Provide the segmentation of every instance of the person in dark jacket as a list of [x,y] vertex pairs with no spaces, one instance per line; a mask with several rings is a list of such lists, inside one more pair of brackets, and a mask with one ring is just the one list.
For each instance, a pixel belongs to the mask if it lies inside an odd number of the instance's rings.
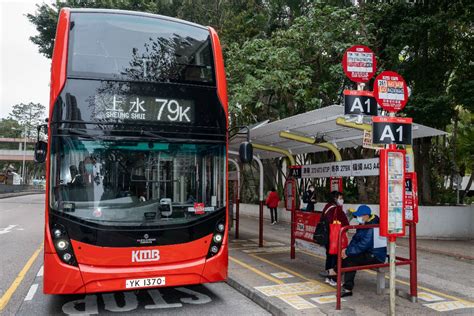
[[306,209],[304,209],[308,212],[314,212],[315,208],[314,206],[316,202],[315,191],[315,187],[312,185],[310,185],[308,189],[303,195],[303,202],[306,203],[307,203]]
[[[328,202],[323,209],[320,221],[324,218],[329,225],[335,221],[340,221],[342,227],[349,225],[349,222],[344,212],[342,207],[344,202],[342,193],[337,191],[332,191],[329,197]],[[337,255],[333,255],[329,254],[329,236],[327,237],[328,242],[325,246],[326,250],[326,261],[325,266],[326,274],[320,274],[326,276],[325,282],[335,287],[336,272],[334,270],[336,266],[337,262]],[[328,234],[329,232],[329,226],[328,228]]]
[[[371,229],[358,229],[353,237],[347,248],[342,250],[341,254],[342,258],[342,267],[358,266],[381,263],[385,262],[387,253],[386,243],[380,242],[381,245],[373,243],[375,239],[379,240],[378,230]],[[361,225],[379,224],[379,217],[371,212],[371,208],[366,205],[360,205],[357,210],[353,215]],[[356,271],[346,272],[344,276],[344,282],[341,295],[343,297],[352,295],[352,291],[354,286],[354,282]]]
[[271,218],[271,225],[275,225],[278,221],[278,215],[277,210],[278,204],[280,200],[278,193],[277,193],[275,188],[272,188],[266,200],[266,204],[270,210]]

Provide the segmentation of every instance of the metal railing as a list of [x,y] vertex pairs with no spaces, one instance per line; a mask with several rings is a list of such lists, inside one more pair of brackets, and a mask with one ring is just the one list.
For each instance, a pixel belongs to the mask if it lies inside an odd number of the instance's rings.
[[[342,247],[342,234],[351,229],[364,229],[379,228],[379,225],[371,224],[373,225],[351,225],[342,227],[339,233],[337,259],[337,282],[336,305],[336,310],[341,310],[341,287],[342,275],[344,272],[348,272],[360,270],[389,267],[389,263],[372,264],[366,265],[347,267],[342,267],[342,259],[341,255]],[[416,242],[416,224],[412,221],[406,221],[406,224],[409,228],[409,258],[396,257],[396,265],[410,265],[410,296],[413,303],[417,298],[417,265]]]

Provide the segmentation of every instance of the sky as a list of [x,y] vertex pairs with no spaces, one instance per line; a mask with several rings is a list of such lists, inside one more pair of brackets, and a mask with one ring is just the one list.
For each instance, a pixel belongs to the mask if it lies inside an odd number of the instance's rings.
[[8,116],[13,105],[20,103],[27,103],[31,102],[44,104],[48,109],[49,98],[50,60],[38,52],[38,47],[29,40],[29,37],[37,34],[35,27],[27,19],[25,14],[32,13],[36,10],[36,3],[40,3],[44,2],[49,3],[53,1],[45,0],[0,0],[0,118],[4,118]]

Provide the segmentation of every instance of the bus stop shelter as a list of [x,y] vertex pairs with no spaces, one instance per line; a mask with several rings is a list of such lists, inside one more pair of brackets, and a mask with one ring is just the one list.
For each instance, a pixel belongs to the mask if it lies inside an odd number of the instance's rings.
[[[348,117],[344,115],[344,105],[332,105],[327,107],[314,110],[272,122],[267,121],[259,123],[249,127],[249,137],[254,149],[254,159],[262,169],[261,160],[266,159],[282,157],[288,158],[289,165],[296,165],[295,155],[327,151],[331,151],[334,155],[334,161],[342,161],[340,149],[362,146],[364,141],[364,133],[371,132],[370,117]],[[413,139],[446,135],[446,132],[413,122],[412,133]],[[243,140],[240,133],[230,139],[229,152],[235,166],[240,145]],[[263,202],[262,196],[263,188],[263,170],[260,171],[260,182],[259,195],[261,210],[262,214]],[[407,153],[413,155],[411,146],[407,146]],[[259,233],[261,241],[263,233],[261,228]],[[260,221],[263,222],[263,215],[260,215]],[[243,182],[239,178],[239,183]],[[239,172],[239,176],[243,173]]]
[[[260,173],[259,197],[260,201],[259,228],[259,247],[263,246],[263,168],[261,160],[282,157],[287,157],[290,167],[296,165],[295,155],[329,151],[333,153],[335,161],[342,161],[340,150],[346,148],[352,148],[360,146],[371,148],[371,143],[366,141],[370,138],[372,128],[370,116],[344,116],[344,106],[338,105],[333,105],[272,122],[266,121],[249,127],[249,139],[253,146],[254,156],[259,165]],[[415,223],[410,223],[410,240],[411,250],[409,259],[401,258],[398,264],[407,264],[411,266],[412,277],[410,277],[412,285],[411,289],[416,300],[416,227]],[[412,139],[446,135],[446,132],[413,122],[412,127]],[[241,143],[243,139],[237,135],[230,140],[229,151],[231,157],[237,155]],[[295,258],[295,212],[292,212],[291,221],[291,258]],[[411,168],[414,168],[414,160],[412,146],[406,146],[407,156],[411,157]],[[338,297],[338,309],[340,306],[340,297]],[[238,236],[238,226],[236,226],[236,236]],[[238,213],[235,220],[238,221]],[[243,182],[239,178],[239,183]]]

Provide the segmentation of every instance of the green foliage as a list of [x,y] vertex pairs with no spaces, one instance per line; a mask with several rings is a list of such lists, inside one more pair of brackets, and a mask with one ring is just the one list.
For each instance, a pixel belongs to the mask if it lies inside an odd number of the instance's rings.
[[19,138],[21,135],[21,128],[17,121],[13,119],[8,119],[2,118],[4,119],[0,119],[0,137],[11,138]]
[[351,17],[356,11],[355,7],[338,7],[317,3],[305,14],[295,19],[292,25],[287,28],[275,31],[270,38],[257,38],[248,40],[243,44],[230,44],[226,52],[227,68],[229,80],[230,106],[235,124],[246,124],[268,119],[278,119],[339,102],[346,82],[340,63],[344,51],[354,43],[368,44],[373,38],[353,31],[358,29],[358,22]]
[[[22,136],[27,137],[33,137],[36,133],[36,127],[39,125],[44,123],[45,108],[42,104],[29,102],[31,103],[26,104],[22,103],[14,105],[9,115],[8,119],[13,120],[17,122],[21,129]],[[23,134],[26,129],[26,135]]]

